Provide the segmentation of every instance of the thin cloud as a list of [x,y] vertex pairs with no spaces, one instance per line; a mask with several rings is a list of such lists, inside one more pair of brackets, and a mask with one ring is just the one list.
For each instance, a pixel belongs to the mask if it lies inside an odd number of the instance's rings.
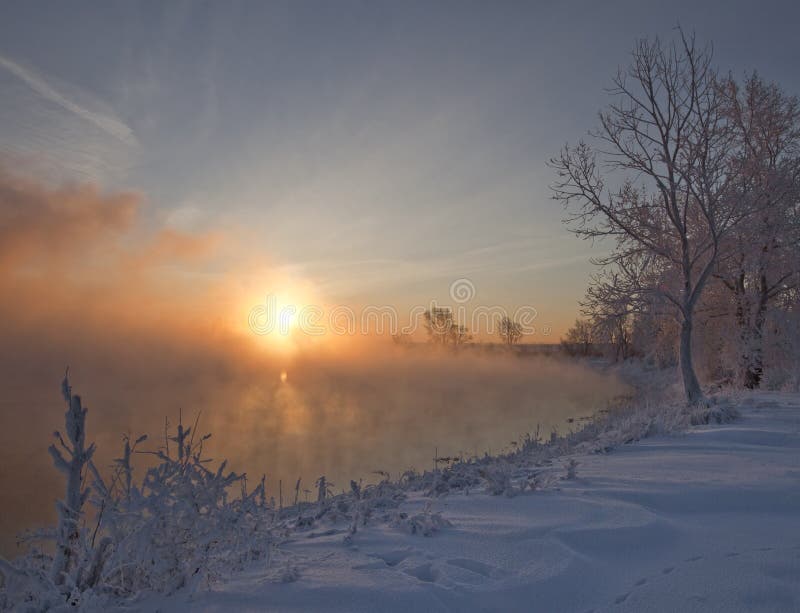
[[588,262],[590,258],[590,254],[581,254],[577,255],[560,258],[544,259],[526,265],[520,266],[516,269],[518,272],[542,270],[558,268],[577,263],[584,263]]
[[39,75],[0,54],[0,65],[24,82],[39,95],[82,118],[92,123],[111,136],[130,146],[137,146],[137,140],[131,128],[117,118],[92,110],[80,105],[64,96]]

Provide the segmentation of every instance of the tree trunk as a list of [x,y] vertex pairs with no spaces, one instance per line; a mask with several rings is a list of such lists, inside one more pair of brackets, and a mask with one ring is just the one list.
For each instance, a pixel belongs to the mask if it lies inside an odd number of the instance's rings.
[[680,342],[680,364],[685,393],[687,401],[690,405],[698,404],[703,400],[703,396],[701,388],[694,369],[692,355],[692,319],[690,315],[684,317],[681,327]]
[[759,388],[763,375],[763,330],[769,297],[768,286],[765,275],[762,274],[760,280],[760,294],[756,312],[753,318],[751,328],[748,332],[748,359],[744,369],[743,378],[744,386],[749,389],[755,389]]
[[763,331],[769,299],[769,287],[765,274],[760,274],[758,301],[755,306],[755,314],[746,291],[744,281],[744,273],[742,273],[734,286],[736,301],[736,320],[740,330],[739,338],[740,350],[739,374],[741,385],[748,389],[759,389],[763,374]]
[[753,350],[749,362],[746,367],[744,372],[743,381],[744,387],[748,389],[759,389],[763,373],[763,360],[760,348]]

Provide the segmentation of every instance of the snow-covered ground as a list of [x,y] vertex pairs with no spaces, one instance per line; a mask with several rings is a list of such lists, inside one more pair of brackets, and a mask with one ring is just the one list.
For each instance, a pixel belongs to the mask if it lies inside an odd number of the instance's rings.
[[[740,400],[741,418],[731,424],[696,427],[683,434],[650,438],[609,452],[578,457],[577,477],[548,490],[524,493],[511,498],[474,492],[453,494],[433,500],[433,508],[453,524],[429,537],[409,534],[390,526],[367,525],[346,545],[341,532],[296,534],[280,548],[291,566],[284,570],[292,580],[283,582],[261,564],[207,590],[181,591],[167,598],[151,597],[130,609],[153,611],[517,611],[682,611],[800,611],[800,394],[759,393]],[[418,512],[431,500],[413,496],[400,507],[411,514]]]

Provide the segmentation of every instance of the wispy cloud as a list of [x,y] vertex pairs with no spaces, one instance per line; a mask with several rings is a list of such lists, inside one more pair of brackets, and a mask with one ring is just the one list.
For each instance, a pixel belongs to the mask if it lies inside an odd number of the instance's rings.
[[553,250],[552,244],[541,238],[524,241],[510,241],[508,245],[495,244],[451,254],[421,258],[384,258],[337,260],[309,260],[285,266],[285,272],[303,278],[312,278],[319,290],[328,294],[344,293],[349,294],[371,293],[393,287],[423,284],[441,279],[441,287],[446,289],[452,281],[464,276],[486,278],[558,269],[578,263],[587,263],[590,257],[588,253],[569,255]]
[[116,138],[125,144],[133,146],[137,145],[137,141],[132,129],[123,122],[117,118],[88,108],[77,103],[61,93],[44,78],[30,69],[22,66],[8,58],[0,55],[0,65],[4,68],[23,81],[32,89],[41,96],[83,119],[92,123],[111,136]]

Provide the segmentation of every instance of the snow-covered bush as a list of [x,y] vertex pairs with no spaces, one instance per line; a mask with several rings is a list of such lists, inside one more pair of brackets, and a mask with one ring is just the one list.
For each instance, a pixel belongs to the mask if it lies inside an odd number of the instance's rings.
[[579,464],[574,458],[570,458],[565,466],[566,470],[566,474],[564,479],[569,480],[573,480],[577,478],[577,468]]
[[508,497],[512,497],[518,493],[519,489],[512,484],[512,468],[509,464],[502,462],[498,462],[480,469],[477,473],[485,480],[486,486],[486,493],[497,496],[503,495]]
[[[65,438],[56,431],[57,444],[49,449],[56,465],[67,476],[66,497],[58,503],[59,521],[55,534],[41,533],[39,537],[55,537],[54,553],[31,552],[12,564],[2,560],[0,566],[3,582],[2,607],[52,611],[66,606],[99,607],[108,599],[132,596],[149,590],[167,593],[190,584],[208,584],[223,572],[240,567],[250,560],[267,558],[271,549],[274,511],[265,504],[264,481],[250,495],[245,491],[243,475],[225,471],[225,461],[214,471],[202,456],[203,444],[211,435],[194,437],[196,426],[186,429],[180,422],[175,436],[166,438],[164,448],[152,452],[158,463],[147,471],[139,484],[134,483],[131,458],[146,437],[125,438],[122,456],[115,461],[111,477],[105,480],[92,460],[95,446],[85,444],[86,411],[65,378],[62,388],[67,404]],[[241,496],[230,495],[235,484],[241,485]],[[169,441],[175,442],[176,455],[170,454]]]
[[0,565],[4,586],[2,604],[5,608],[12,606],[22,609],[43,610],[80,605],[85,594],[89,595],[100,585],[102,569],[109,547],[109,541],[103,538],[95,545],[88,533],[84,519],[84,506],[91,492],[86,483],[86,477],[95,449],[94,444],[86,445],[86,408],[82,406],[81,398],[73,394],[66,375],[62,383],[62,394],[66,403],[65,424],[66,439],[58,430],[54,434],[57,443],[47,448],[56,466],[66,477],[66,496],[57,502],[58,522],[54,534],[42,533],[42,537],[50,536],[54,541],[54,551],[48,555],[36,550],[15,565],[2,560]]
[[421,512],[410,516],[404,512],[397,513],[393,522],[395,527],[411,535],[418,535],[429,537],[433,535],[437,532],[452,525],[449,521],[442,517],[441,512],[433,512],[429,502]]

